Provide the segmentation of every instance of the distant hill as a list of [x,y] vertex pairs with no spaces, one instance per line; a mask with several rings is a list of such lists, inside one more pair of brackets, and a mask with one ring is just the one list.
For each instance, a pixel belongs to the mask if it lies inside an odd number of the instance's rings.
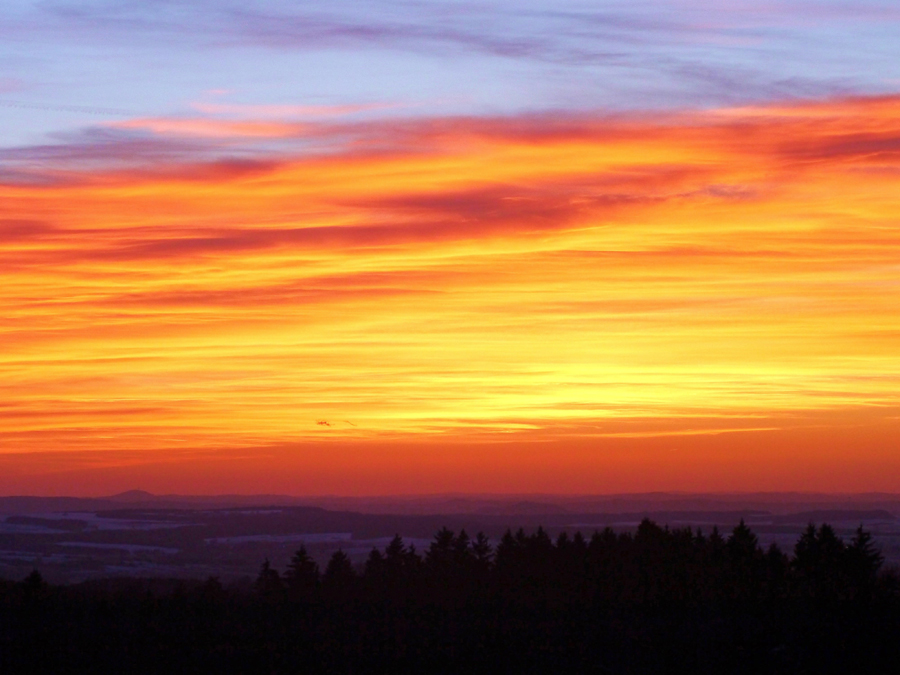
[[110,501],[127,503],[157,501],[160,498],[149,492],[142,490],[134,489],[105,498]]
[[871,514],[877,511],[884,512],[890,518],[900,517],[900,495],[881,493],[853,494],[762,493],[722,494],[657,493],[605,495],[492,494],[450,494],[395,496],[299,496],[264,494],[248,495],[201,495],[155,494],[138,488],[108,496],[95,498],[22,496],[0,497],[0,515],[87,510],[98,511],[130,507],[189,509],[247,507],[270,507],[313,506],[332,510],[376,514],[434,515],[444,514],[513,516],[527,516],[577,514],[624,514],[695,511],[716,512],[767,512],[779,517],[792,515],[790,522],[797,522],[795,514],[804,514],[814,521],[834,519],[833,512],[856,513],[865,520],[879,519]]
[[[541,526],[553,539],[562,532],[590,534],[608,527],[620,532],[633,531],[644,518],[672,528],[700,528],[707,533],[717,526],[726,536],[742,518],[765,546],[774,543],[789,552],[809,522],[832,524],[840,537],[849,540],[860,523],[876,536],[876,544],[889,562],[900,562],[899,499],[836,496],[827,508],[809,508],[828,501],[817,495],[809,503],[771,495],[772,502],[748,496],[640,495],[601,497],[508,496],[494,495],[353,498],[349,497],[304,498],[274,495],[159,495],[137,489],[101,498],[47,497],[0,497],[0,578],[22,579],[37,565],[48,578],[67,582],[107,576],[161,576],[191,578],[217,576],[223,579],[253,578],[262,559],[283,570],[302,541],[321,567],[338,548],[361,565],[374,547],[381,549],[398,534],[422,552],[441,528],[470,533],[483,532],[496,543],[508,529],[532,531]],[[795,510],[784,512],[785,502]],[[872,508],[872,502],[889,506]]]

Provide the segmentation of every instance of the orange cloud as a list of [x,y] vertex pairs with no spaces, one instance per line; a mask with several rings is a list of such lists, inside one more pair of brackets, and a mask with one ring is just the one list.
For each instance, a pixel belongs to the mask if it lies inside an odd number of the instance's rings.
[[[616,470],[623,484],[639,490],[629,453],[677,443],[680,459],[646,488],[712,488],[746,463],[754,437],[769,467],[752,487],[822,488],[828,480],[801,478],[797,466],[820,453],[832,467],[869,466],[855,474],[854,486],[888,489],[884,463],[895,450],[900,391],[900,99],[888,97],[665,115],[554,118],[398,120],[306,129],[324,150],[263,161],[150,167],[140,171],[92,170],[49,185],[0,185],[0,369],[0,446],[22,458],[52,451],[106,451],[162,460],[190,447],[213,453],[288,444],[297,450],[290,466],[357,475],[352,452],[394,443],[417,448],[420,486],[467,490],[467,473],[455,464],[448,484],[427,477],[449,461],[438,456],[467,441],[488,457],[476,466],[517,467],[514,489],[540,488],[542,475],[562,489],[587,489],[582,471],[614,471],[596,489],[612,489]],[[136,120],[126,124],[160,133],[279,138],[289,124]],[[409,457],[384,452],[382,467],[369,466],[374,486]],[[303,454],[316,443],[339,444],[332,463]],[[729,443],[746,438],[738,461],[729,466]],[[864,457],[836,445],[858,436]],[[701,481],[703,466],[719,467]]]

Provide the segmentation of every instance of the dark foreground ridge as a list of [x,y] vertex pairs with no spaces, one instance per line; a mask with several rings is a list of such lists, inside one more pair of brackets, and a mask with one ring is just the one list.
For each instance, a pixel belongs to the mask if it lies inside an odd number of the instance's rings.
[[486,537],[441,529],[422,556],[397,537],[382,552],[374,548],[364,566],[356,570],[343,552],[336,552],[323,572],[302,547],[282,575],[265,561],[254,584],[223,586],[219,581],[107,580],[68,586],[48,586],[37,571],[21,582],[4,582],[0,589],[0,672],[5,673],[812,673],[900,673],[900,580],[894,571],[882,569],[882,557],[862,528],[845,544],[828,525],[807,527],[789,557],[773,545],[765,552],[743,520],[728,537],[684,528],[669,530],[644,519],[634,534],[604,530],[588,538],[562,533],[554,543],[545,531],[506,533],[494,551]]

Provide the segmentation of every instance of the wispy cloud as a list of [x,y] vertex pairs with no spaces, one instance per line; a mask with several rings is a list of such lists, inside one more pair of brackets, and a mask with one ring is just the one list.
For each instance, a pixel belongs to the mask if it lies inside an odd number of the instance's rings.
[[150,119],[133,119],[120,122],[112,122],[109,126],[122,129],[134,129],[147,130],[158,135],[189,136],[212,138],[246,137],[253,138],[282,138],[303,135],[306,130],[306,126],[296,123],[280,123],[268,121],[230,121],[217,119],[163,118],[152,118]]
[[[348,88],[365,83],[344,71],[388,54],[407,53],[416,63],[439,61],[448,73],[471,68],[473,77],[495,65],[509,75],[511,63],[528,82],[569,82],[564,88],[568,99],[577,99],[576,81],[594,98],[619,99],[620,107],[639,107],[646,100],[682,105],[731,102],[881,91],[888,85],[877,78],[893,76],[880,65],[894,60],[893,47],[884,38],[883,26],[900,20],[896,8],[871,0],[857,4],[809,2],[800,3],[604,2],[599,5],[495,2],[443,3],[363,2],[296,5],[275,0],[246,3],[196,1],[184,2],[130,2],[50,3],[0,21],[0,31],[21,39],[55,39],[105,45],[118,49],[164,49],[246,54],[261,49],[282,54],[345,54],[331,63]],[[858,41],[876,45],[869,54],[849,53],[840,27],[852,22]],[[847,54],[840,64],[823,65],[835,52]],[[270,111],[244,112],[257,117],[271,117]],[[387,73],[374,72],[373,80],[389,79]],[[341,101],[331,106],[331,113],[345,107]],[[559,93],[558,86],[548,86],[549,94]],[[388,67],[390,61],[379,61],[378,69]],[[295,114],[312,114],[312,107]]]
[[[598,474],[626,479],[657,466],[659,485],[712,484],[710,465],[722,473],[761,464],[790,483],[826,456],[831,477],[855,470],[859,486],[896,484],[900,345],[900,98],[891,93],[900,77],[899,8],[888,2],[664,0],[411,2],[340,0],[296,4],[287,0],[54,0],[13,4],[2,13],[0,184],[0,487],[49,465],[179,473],[199,481],[215,456],[260,473],[263,484],[290,465],[316,489],[352,468],[358,486],[403,473],[469,487],[478,466],[499,481],[516,470],[516,485],[539,485],[559,467],[565,485],[594,485]],[[265,471],[248,463],[265,456]]]
[[383,110],[394,106],[386,104],[313,105],[278,104],[258,105],[227,103],[220,103],[194,102],[191,107],[200,112],[215,115],[225,114],[248,118],[264,119],[275,118],[324,118],[341,117],[358,113]]
[[130,134],[108,126],[87,128],[74,133],[58,134],[54,143],[27,146],[0,148],[0,158],[10,163],[32,164],[43,161],[50,170],[77,167],[90,170],[98,168],[98,164],[112,165],[121,163],[136,164],[165,159],[172,160],[185,159],[190,156],[201,160],[210,146],[171,135],[161,138],[146,134]]
[[[8,156],[22,163],[42,161],[48,180],[0,185],[0,273],[3,283],[0,365],[10,374],[0,386],[6,440],[20,447],[127,447],[134,451],[185,442],[196,448],[337,436],[344,440],[470,438],[493,434],[540,434],[542,439],[703,437],[784,427],[782,415],[791,412],[794,428],[818,428],[827,409],[834,425],[876,424],[877,412],[897,409],[896,383],[900,378],[896,214],[900,102],[887,97],[663,114],[398,119],[309,123],[315,150],[260,149],[241,126],[220,128],[223,135],[187,137],[179,126],[109,128],[84,134],[57,148],[20,148]],[[243,151],[248,159],[197,161],[194,146],[211,157]],[[322,428],[315,420],[347,419],[357,425]],[[72,157],[92,159],[73,175],[68,162]]]

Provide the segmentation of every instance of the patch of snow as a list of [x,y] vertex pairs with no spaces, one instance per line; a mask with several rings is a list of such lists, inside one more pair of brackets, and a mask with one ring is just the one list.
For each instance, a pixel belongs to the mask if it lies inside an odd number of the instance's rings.
[[300,542],[312,544],[349,541],[353,538],[351,533],[296,533],[281,535],[250,535],[227,537],[206,538],[205,543],[230,545],[248,543],[277,543]]
[[156,552],[168,554],[177,554],[181,549],[147,545],[125,544],[110,544],[83,542],[58,542],[57,545],[62,546],[99,549],[116,550],[124,550],[131,554],[138,552]]
[[0,534],[64,534],[69,531],[56,529],[38,525],[14,524],[4,522],[0,524]]

